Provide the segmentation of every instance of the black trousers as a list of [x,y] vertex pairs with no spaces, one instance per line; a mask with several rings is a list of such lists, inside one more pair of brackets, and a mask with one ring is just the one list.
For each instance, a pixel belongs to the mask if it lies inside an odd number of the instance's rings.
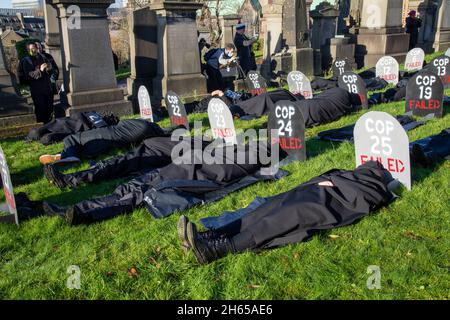
[[31,90],[31,96],[33,101],[37,122],[41,122],[45,124],[52,120],[52,116],[54,109],[54,97],[52,92],[50,91]]
[[207,85],[207,89],[210,93],[216,90],[221,90],[223,91],[225,87],[224,84],[223,78],[221,73],[220,70],[214,68],[209,65],[206,66],[206,71],[208,76]]

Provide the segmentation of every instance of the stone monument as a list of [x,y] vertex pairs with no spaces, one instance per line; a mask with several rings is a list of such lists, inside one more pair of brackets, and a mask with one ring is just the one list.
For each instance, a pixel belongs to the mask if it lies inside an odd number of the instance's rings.
[[444,51],[450,47],[450,0],[440,0],[440,6],[438,15],[436,32],[434,44],[433,46],[436,51]]
[[49,0],[46,0],[44,7],[45,27],[46,34],[45,39],[46,51],[54,58],[55,62],[60,70],[62,70],[62,66],[60,32],[60,27],[57,13],[57,9],[51,5]]

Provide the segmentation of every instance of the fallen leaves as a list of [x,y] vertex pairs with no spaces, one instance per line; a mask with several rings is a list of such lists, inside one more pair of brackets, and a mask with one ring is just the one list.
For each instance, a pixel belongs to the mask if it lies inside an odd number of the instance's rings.
[[139,275],[137,269],[134,267],[132,267],[128,269],[128,275],[131,277],[137,277]]

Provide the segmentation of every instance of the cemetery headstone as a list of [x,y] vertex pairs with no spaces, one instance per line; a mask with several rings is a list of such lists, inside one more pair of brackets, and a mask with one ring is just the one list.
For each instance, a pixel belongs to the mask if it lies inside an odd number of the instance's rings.
[[443,55],[434,59],[430,64],[430,70],[436,73],[441,79],[444,85],[444,89],[450,88],[450,57],[448,56]]
[[341,57],[340,59],[336,59],[333,63],[332,69],[333,73],[334,76],[337,77],[341,76],[344,72],[351,71],[352,71],[351,66],[347,58],[342,59]]
[[414,115],[421,116],[425,116],[429,114],[433,114],[437,117],[443,117],[443,104],[444,86],[440,78],[437,74],[429,70],[422,70],[413,77],[408,82],[406,93],[406,102],[405,104],[406,112],[412,111]]
[[267,92],[267,85],[265,79],[261,76],[259,72],[255,71],[249,71],[247,77],[246,82],[251,95],[255,96]]
[[345,72],[339,77],[338,82],[338,86],[343,89],[345,89],[349,92],[354,94],[358,94],[360,98],[362,108],[368,109],[368,102],[366,85],[363,79],[358,75],[352,72]]
[[148,91],[145,86],[141,85],[139,88],[138,93],[138,100],[140,112],[140,117],[143,119],[147,119],[151,122],[153,122],[153,115],[151,103],[150,98]]
[[170,118],[171,124],[176,126],[181,125],[185,127],[185,128],[189,130],[189,125],[186,110],[184,105],[178,95],[172,91],[168,91],[165,98],[166,104]]
[[5,155],[0,145],[0,173],[3,186],[3,189],[6,201],[8,211],[9,211],[10,215],[4,216],[0,216],[0,222],[14,222],[18,225],[19,223],[14,195],[10,174]]
[[385,56],[381,58],[377,61],[376,68],[376,76],[382,79],[383,79],[390,84],[396,85],[399,81],[399,65],[397,61],[393,57],[389,56]]
[[310,81],[306,75],[299,71],[291,71],[288,75],[287,79],[288,81],[289,91],[294,94],[300,94],[306,99],[312,99],[313,97],[313,92],[312,90]]
[[445,54],[446,56],[450,57],[450,48],[448,48]]
[[407,55],[404,66],[405,66],[405,70],[409,72],[414,71],[422,70],[425,57],[425,53],[423,49],[419,48],[415,48],[411,50],[410,50]]
[[232,115],[228,107],[222,100],[217,98],[214,98],[210,100],[208,107],[208,116],[213,136],[215,139],[220,138],[224,140],[226,145],[230,145],[237,144],[236,132],[234,124]]
[[399,180],[408,190],[411,190],[411,175],[409,145],[409,139],[404,129],[398,121],[388,113],[376,111],[372,111],[365,114],[356,122],[354,130],[354,136],[356,160],[356,167],[370,161],[376,161],[392,174],[394,178]]

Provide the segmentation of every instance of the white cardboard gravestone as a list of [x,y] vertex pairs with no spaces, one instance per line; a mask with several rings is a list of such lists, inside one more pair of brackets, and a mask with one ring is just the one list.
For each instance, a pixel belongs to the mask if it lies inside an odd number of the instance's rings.
[[141,85],[139,88],[138,93],[138,98],[140,113],[140,117],[143,119],[147,119],[151,122],[153,122],[153,115],[151,103],[150,98],[148,91],[145,86]]
[[246,82],[251,95],[255,96],[267,92],[267,85],[265,79],[261,76],[259,72],[255,71],[249,71],[247,77]]
[[172,91],[168,91],[165,98],[166,104],[168,111],[170,119],[172,125],[177,125],[175,126],[181,125],[185,127],[185,128],[189,130],[189,125],[186,110],[184,105],[178,95]]
[[333,76],[335,76],[337,78],[344,73],[348,71],[352,71],[350,64],[347,58],[339,58],[334,61],[332,66]]
[[381,58],[380,58],[376,65],[376,76],[382,79],[383,79],[390,84],[396,85],[399,81],[399,65],[397,61],[393,57],[389,56],[385,56]]
[[294,94],[298,94],[302,95],[305,99],[312,99],[313,97],[313,92],[312,90],[310,81],[306,75],[299,71],[291,71],[288,75],[287,79],[289,88],[289,91]]
[[338,86],[343,89],[345,89],[349,92],[354,94],[358,94],[360,98],[362,108],[368,109],[368,102],[366,85],[363,79],[358,75],[352,72],[347,71],[340,76],[338,80]]
[[448,48],[445,54],[446,56],[450,57],[450,48]]
[[444,88],[450,88],[450,57],[444,55],[434,59],[430,64],[430,70],[436,73],[441,79],[444,85]]
[[6,158],[2,149],[0,145],[0,169],[1,179],[3,184],[3,188],[7,206],[6,207],[10,214],[5,216],[0,216],[0,222],[6,222],[19,224],[16,205],[14,195],[9,169],[7,163]]
[[443,104],[444,86],[440,78],[437,74],[429,70],[422,70],[409,80],[407,85],[405,106],[406,112],[412,111],[415,116],[425,116],[429,114],[433,114],[437,117],[443,117]]
[[356,166],[359,166],[369,161],[376,161],[392,174],[394,178],[399,180],[408,190],[411,190],[411,170],[410,165],[409,142],[408,136],[399,122],[392,116],[385,112],[373,111],[365,114],[357,121],[354,130],[354,136],[356,160]]
[[[276,144],[279,145],[280,149],[284,151],[291,160],[302,161],[306,160],[305,131],[305,122],[302,114],[299,108],[297,107],[290,101],[285,100],[277,102],[275,107],[270,111],[268,121],[268,127],[270,135],[270,142],[271,146]],[[272,137],[271,130],[277,130],[277,135]]]
[[411,71],[417,71],[422,69],[425,57],[425,53],[423,49],[419,48],[415,48],[411,50],[410,50],[407,55],[404,66],[406,71],[410,72]]
[[213,136],[215,139],[219,138],[224,140],[226,145],[230,145],[237,144],[236,132],[234,124],[232,115],[228,107],[222,100],[217,98],[210,99],[208,106],[208,116]]

